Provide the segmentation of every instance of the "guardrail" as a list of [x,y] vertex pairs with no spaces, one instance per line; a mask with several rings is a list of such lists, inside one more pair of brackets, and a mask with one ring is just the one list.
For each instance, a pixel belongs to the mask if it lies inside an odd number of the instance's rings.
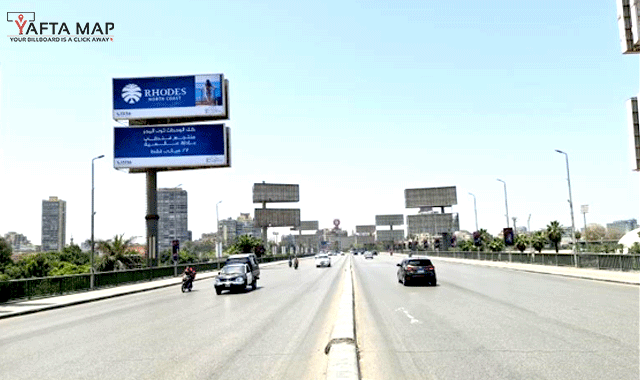
[[[84,274],[35,278],[19,279],[0,282],[0,302],[18,299],[28,299],[52,296],[90,290],[90,273]],[[97,289],[125,284],[148,281],[156,279],[174,277],[175,265],[106,272],[95,272],[94,289]],[[224,264],[227,258],[223,258],[205,263],[190,263],[177,265],[177,273],[182,273],[187,266],[191,266],[198,272],[205,272],[220,269]],[[288,259],[289,255],[279,255],[277,256],[264,256],[258,259],[260,263],[284,260]],[[310,255],[299,255],[303,257]]]
[[418,255],[427,255],[431,256],[492,261],[497,261],[532,264],[559,266],[570,266],[574,267],[607,270],[632,271],[640,271],[640,255],[626,254],[609,254],[587,253],[570,254],[558,253],[535,253],[505,252],[445,251],[405,251],[405,253],[412,253]]

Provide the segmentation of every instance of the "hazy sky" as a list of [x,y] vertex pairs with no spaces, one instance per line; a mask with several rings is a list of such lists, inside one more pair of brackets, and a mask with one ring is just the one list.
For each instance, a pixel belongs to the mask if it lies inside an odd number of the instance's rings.
[[221,219],[255,211],[251,193],[253,182],[300,184],[299,204],[274,204],[270,207],[300,207],[303,220],[319,220],[321,228],[332,227],[336,217],[349,232],[357,225],[374,224],[376,214],[416,214],[418,210],[404,208],[404,188],[456,186],[461,229],[475,230],[472,192],[477,196],[478,225],[495,235],[506,225],[503,180],[507,183],[509,217],[517,217],[517,224],[540,230],[553,220],[570,227],[565,158],[554,149],[568,152],[577,228],[584,227],[579,205],[590,205],[586,223],[603,223],[638,217],[640,174],[631,170],[625,101],[638,93],[638,57],[621,55],[615,1],[425,1],[115,1],[111,2],[43,1],[2,2],[2,12],[36,12],[36,22],[66,22],[74,35],[75,23],[114,22],[113,42],[11,42],[18,29],[14,22],[3,21],[0,36],[0,166],[2,203],[0,234],[15,230],[40,245],[42,200],[55,196],[67,201],[67,240],[83,241],[90,237],[91,159],[103,153],[106,157],[95,162],[96,239],[145,235],[146,191],[144,174],[129,174],[113,169],[113,127],[121,125],[112,119],[112,78],[223,73],[230,82],[232,168],[158,173],[158,187],[181,187],[189,192],[189,227],[195,238],[215,230],[217,201]]

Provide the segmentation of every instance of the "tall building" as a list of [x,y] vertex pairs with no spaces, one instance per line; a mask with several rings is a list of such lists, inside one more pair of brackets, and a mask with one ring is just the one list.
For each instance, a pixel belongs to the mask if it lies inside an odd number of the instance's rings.
[[226,245],[229,245],[234,243],[237,236],[248,235],[257,238],[261,238],[261,229],[254,226],[254,219],[250,217],[250,214],[246,213],[241,213],[239,217],[235,220],[231,218],[219,221],[219,227],[221,241]]
[[612,232],[616,232],[620,234],[624,234],[638,227],[637,220],[635,219],[630,219],[628,220],[623,220],[615,221],[612,223],[606,223],[607,230]]
[[186,242],[191,240],[191,233],[188,229],[188,202],[187,191],[177,188],[159,188],[157,194],[158,197],[157,202],[159,219],[158,224],[158,246],[159,252],[171,249],[171,240],[179,240],[181,247]]
[[66,234],[66,201],[61,200],[54,196],[51,196],[48,201],[43,199],[42,204],[42,218],[41,251],[45,252],[50,251],[60,251],[64,248],[66,241],[65,232]]

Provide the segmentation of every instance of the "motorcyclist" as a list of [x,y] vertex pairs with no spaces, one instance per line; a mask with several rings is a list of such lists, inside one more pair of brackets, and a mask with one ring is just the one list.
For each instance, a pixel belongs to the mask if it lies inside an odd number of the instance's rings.
[[288,261],[289,267],[292,267],[292,257],[290,254]]
[[295,269],[299,268],[298,267],[298,260],[297,255],[294,259],[293,264]]
[[189,266],[187,266],[183,274],[187,277],[187,280],[189,283],[190,286],[194,280],[196,276],[196,272],[195,269]]

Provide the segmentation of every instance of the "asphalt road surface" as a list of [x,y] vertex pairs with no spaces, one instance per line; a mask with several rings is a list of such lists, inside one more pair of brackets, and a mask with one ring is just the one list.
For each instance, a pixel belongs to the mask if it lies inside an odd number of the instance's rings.
[[334,257],[331,268],[316,268],[312,259],[301,260],[299,270],[290,269],[286,264],[262,267],[257,290],[242,293],[215,295],[212,280],[195,281],[193,292],[183,294],[177,286],[29,315],[0,320],[0,379],[308,379],[322,378],[326,370],[327,360],[323,350],[328,343],[337,301],[341,290],[341,270],[346,257]]
[[588,379],[639,380],[639,294],[637,286],[625,285],[439,261],[435,258],[438,286],[403,286],[396,279],[397,264],[402,257],[383,254],[371,260],[358,256],[354,257],[356,324],[362,379]]

